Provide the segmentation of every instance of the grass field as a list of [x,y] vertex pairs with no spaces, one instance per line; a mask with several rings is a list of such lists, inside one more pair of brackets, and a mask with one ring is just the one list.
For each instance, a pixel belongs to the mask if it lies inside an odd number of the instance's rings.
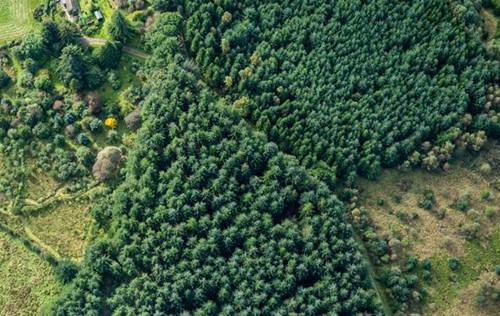
[[87,234],[92,222],[91,216],[89,212],[89,206],[91,202],[85,199],[70,200],[70,201],[58,203],[56,207],[50,209],[38,215],[28,217],[25,221],[25,226],[29,228],[38,237],[64,257],[73,259],[77,261],[81,259],[88,241]]
[[0,277],[2,281],[0,283],[0,315],[7,315],[11,316],[22,315],[38,315],[40,312],[40,308],[60,293],[62,287],[54,278],[52,269],[48,263],[35,254],[31,252],[25,247],[2,232],[0,232]]
[[[477,157],[465,157],[454,163],[448,172],[431,173],[423,170],[385,170],[377,182],[362,180],[360,184],[360,202],[367,210],[376,227],[379,236],[392,235],[400,236],[407,253],[416,255],[421,259],[428,258],[432,261],[431,282],[423,284],[429,294],[424,309],[424,315],[456,315],[473,316],[500,315],[500,310],[482,309],[478,308],[475,302],[482,276],[493,272],[500,256],[499,204],[500,206],[499,175],[500,167],[497,163],[500,151],[500,144],[493,142]],[[475,221],[468,212],[459,211],[454,205],[465,192],[468,196],[469,210],[475,210],[479,216],[480,229],[476,240],[467,240],[460,229]],[[436,200],[431,210],[424,209],[418,205],[425,191],[432,191]],[[458,257],[462,265],[458,271],[451,271],[448,265],[448,260],[453,257]],[[487,162],[494,168],[487,174],[481,173],[478,167]],[[435,214],[438,209],[445,211],[445,216],[441,219]],[[496,209],[496,214],[487,216],[486,209]],[[409,222],[406,219],[413,215],[417,218]],[[490,193],[489,198],[484,198],[485,191]]]
[[34,22],[32,15],[35,8],[42,0],[0,0],[0,44],[18,38],[27,33],[33,28]]

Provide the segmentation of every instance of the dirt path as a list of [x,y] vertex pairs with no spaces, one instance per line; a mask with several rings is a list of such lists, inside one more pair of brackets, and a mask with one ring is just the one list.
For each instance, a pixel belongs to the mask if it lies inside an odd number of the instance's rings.
[[[122,51],[126,53],[139,58],[144,59],[148,58],[149,56],[148,54],[140,50],[133,48],[129,46],[123,46]],[[83,37],[82,36],[81,41],[84,45],[105,45],[108,41],[108,40],[100,38]]]
[[62,257],[59,253],[50,246],[43,242],[41,239],[36,236],[28,226],[23,224],[24,228],[24,231],[27,237],[40,248],[51,255],[58,261],[60,261]]
[[[3,215],[3,218],[0,218],[0,226],[2,230],[7,232],[13,237],[21,240],[22,241],[24,240],[23,244],[27,245],[25,242],[29,243],[28,249],[32,250],[35,249],[39,249],[43,253],[47,254],[57,261],[60,261],[62,257],[58,252],[35,235],[25,222],[25,220],[6,211],[0,210],[0,215]],[[36,252],[37,254],[41,253]]]
[[[48,255],[57,261],[60,261],[63,257],[60,253],[37,236],[29,227],[27,222],[28,218],[26,217],[15,215],[10,211],[0,208],[0,227],[9,232],[13,236],[29,243],[29,249],[39,249],[43,253]],[[60,188],[54,193],[45,198],[44,202],[56,199],[61,202],[71,200],[83,196],[87,196],[100,189],[100,185],[96,185],[87,190],[73,193],[67,193],[63,192],[64,188]],[[36,207],[44,205],[31,199],[25,199],[23,203]],[[72,260],[77,260],[77,258],[69,258]]]

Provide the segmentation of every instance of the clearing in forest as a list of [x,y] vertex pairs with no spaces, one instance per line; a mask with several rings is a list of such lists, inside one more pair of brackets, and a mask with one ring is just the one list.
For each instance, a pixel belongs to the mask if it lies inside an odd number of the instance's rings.
[[[385,170],[379,180],[375,182],[361,180],[360,204],[365,207],[379,235],[385,239],[398,238],[408,255],[416,255],[421,261],[427,258],[432,262],[431,279],[423,284],[429,295],[424,310],[426,315],[463,315],[467,316],[486,315],[498,315],[499,310],[487,305],[481,308],[475,303],[482,281],[494,272],[500,253],[499,207],[500,203],[500,166],[499,161],[500,145],[493,141],[477,157],[468,157],[453,164],[451,169],[446,173],[432,173],[421,170]],[[457,257],[460,263],[460,268],[454,272],[449,266],[449,260]]]
[[33,16],[33,12],[35,8],[40,2],[40,0],[0,0],[0,44],[16,39],[29,32],[32,28],[34,23]]

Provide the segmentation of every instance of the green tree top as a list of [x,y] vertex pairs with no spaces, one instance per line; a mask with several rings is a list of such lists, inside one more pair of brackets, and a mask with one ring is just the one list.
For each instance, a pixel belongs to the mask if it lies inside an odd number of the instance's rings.
[[107,30],[109,34],[113,40],[118,41],[124,43],[133,36],[134,31],[132,27],[120,11],[115,11],[111,17]]

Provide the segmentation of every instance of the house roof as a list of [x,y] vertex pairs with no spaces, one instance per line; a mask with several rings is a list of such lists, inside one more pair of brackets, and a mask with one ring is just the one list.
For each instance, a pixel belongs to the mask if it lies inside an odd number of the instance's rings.
[[77,0],[61,0],[61,3],[68,13],[72,13],[74,14],[78,13],[79,9],[78,3]]

